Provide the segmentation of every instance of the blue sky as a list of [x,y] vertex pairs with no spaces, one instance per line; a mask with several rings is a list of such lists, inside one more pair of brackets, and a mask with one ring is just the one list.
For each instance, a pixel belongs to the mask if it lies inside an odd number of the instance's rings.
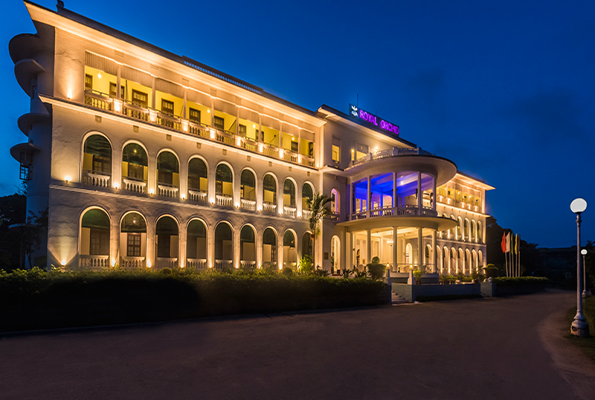
[[[454,160],[461,171],[479,177],[497,188],[487,194],[488,211],[501,225],[521,234],[524,239],[549,248],[576,244],[576,222],[568,206],[575,197],[584,197],[590,205],[583,217],[583,240],[595,240],[595,184],[591,173],[595,145],[595,3],[591,1],[421,1],[324,2],[305,0],[298,2],[260,1],[199,2],[184,0],[173,3],[129,0],[90,2],[86,0],[65,0],[65,7],[172,52],[190,57],[261,87],[271,93],[314,111],[323,103],[348,113],[348,106],[359,98],[359,106],[399,125],[402,137],[436,154]],[[11,36],[36,31],[21,0],[8,0],[4,7],[0,34],[6,48],[0,64],[7,95],[0,100],[3,109],[0,164],[5,172],[0,179],[0,196],[14,193],[18,184],[18,165],[7,153],[12,145],[27,140],[15,124],[19,116],[28,110],[28,98],[15,81],[12,62],[7,50]],[[37,3],[55,11],[56,0],[41,0]]]

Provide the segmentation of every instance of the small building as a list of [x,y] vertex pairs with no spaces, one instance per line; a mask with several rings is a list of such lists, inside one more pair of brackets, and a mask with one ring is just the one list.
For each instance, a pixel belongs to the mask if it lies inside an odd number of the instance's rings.
[[[180,267],[198,269],[252,267],[295,268],[301,256],[314,254],[314,263],[334,273],[350,268],[362,268],[376,256],[399,274],[418,268],[428,273],[468,273],[485,264],[485,192],[494,188],[481,180],[460,172],[453,161],[430,153],[401,137],[398,126],[351,104],[346,113],[325,105],[312,111],[279,98],[254,85],[183,56],[179,56],[66,9],[59,1],[57,11],[24,1],[38,33],[15,35],[9,46],[18,83],[31,100],[30,110],[20,117],[17,124],[28,140],[11,148],[11,155],[19,162],[21,177],[28,183],[27,211],[49,211],[47,238],[38,256],[47,256],[47,264],[75,268],[146,268]],[[313,236],[308,221],[312,213],[307,201],[319,192],[330,197],[331,216],[319,223],[319,235]]]

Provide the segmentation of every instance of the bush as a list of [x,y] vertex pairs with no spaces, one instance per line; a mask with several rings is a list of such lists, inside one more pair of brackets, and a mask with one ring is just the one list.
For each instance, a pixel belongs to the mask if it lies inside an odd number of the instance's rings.
[[[376,263],[372,263],[367,265],[368,272],[371,278],[371,279],[375,280],[382,279],[384,275],[386,270],[386,266],[383,264]],[[379,258],[375,257],[374,257],[373,261]]]
[[289,267],[284,267],[282,271],[282,274],[285,276],[292,276],[294,274],[293,270]]
[[298,267],[298,268],[301,273],[308,274],[312,273],[313,269],[313,263],[311,258],[309,255],[305,255],[299,260]]
[[492,280],[500,287],[515,286],[545,286],[549,283],[549,279],[545,277],[532,277],[529,276],[525,277],[497,277]]

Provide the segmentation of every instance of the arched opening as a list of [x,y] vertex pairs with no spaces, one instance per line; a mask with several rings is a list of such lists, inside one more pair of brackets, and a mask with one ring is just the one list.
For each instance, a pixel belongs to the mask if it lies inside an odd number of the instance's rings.
[[339,215],[340,211],[340,200],[339,193],[336,189],[332,189],[331,192],[331,213]]
[[471,227],[470,240],[477,242],[477,225],[475,220],[472,220],[471,223]]
[[245,225],[242,229],[240,233],[240,262],[242,267],[256,267],[256,257],[255,234],[254,230],[250,225]]
[[482,231],[482,226],[481,222],[478,222],[477,225],[477,241],[480,243],[482,243],[483,239],[482,237],[483,229]]
[[469,223],[468,219],[465,219],[464,222],[463,231],[463,235],[464,235],[463,239],[467,239],[467,241],[470,241],[471,239],[469,227]]
[[263,234],[263,268],[277,267],[277,235],[275,231],[270,228],[266,228]]
[[111,183],[112,157],[112,150],[109,141],[102,135],[95,134],[90,136],[85,140],[83,154],[83,163],[82,179],[84,184],[102,187],[110,187]]
[[122,157],[122,187],[126,190],[139,193],[145,193],[147,190],[148,168],[148,160],[147,155],[143,147],[136,143],[129,143],[124,147]]
[[248,169],[244,169],[241,174],[240,191],[240,197],[242,201],[242,207],[245,208],[255,209],[256,201],[256,181],[254,173]]
[[188,187],[190,200],[205,202],[207,201],[208,183],[208,171],[205,162],[199,158],[194,158],[189,161],[188,168]]
[[306,212],[311,210],[310,206],[309,201],[311,202],[313,198],[313,191],[312,186],[308,183],[304,183],[303,187],[302,188],[302,208],[303,212]]
[[177,266],[178,254],[178,226],[176,221],[172,217],[164,216],[157,221],[156,228],[156,232],[155,245],[157,258],[156,263],[156,268],[171,268]]
[[91,209],[86,211],[81,220],[80,241],[80,266],[88,268],[101,267],[109,267],[110,241],[110,221],[108,215],[102,209]]
[[[452,239],[457,240],[459,237],[459,227],[458,225],[450,229],[449,234],[449,239]],[[455,216],[453,215],[451,215],[451,219],[456,222],[457,220]]]
[[276,185],[277,187],[276,179],[270,174],[265,174],[263,181],[263,207],[265,211],[269,211],[274,212],[276,209],[277,202],[276,195]]
[[424,255],[424,259],[425,271],[429,273],[430,272],[434,272],[434,268],[435,266],[433,265],[431,256],[432,254],[432,249],[431,245],[427,244],[425,247]]
[[475,249],[472,252],[472,271],[480,272],[479,271],[479,266],[478,264],[477,253]]
[[449,274],[451,273],[450,268],[450,262],[449,251],[447,247],[444,247],[442,251],[442,266],[443,268],[442,273],[445,274]]
[[484,263],[483,265],[483,255],[481,250],[479,250],[478,253],[478,265],[481,267],[483,267]]
[[405,262],[408,267],[413,267],[413,248],[411,243],[407,243],[405,247]]
[[120,247],[121,261],[120,265],[124,268],[137,268],[146,266],[150,268],[150,264],[145,264],[146,258],[147,237],[146,230],[146,222],[144,217],[140,214],[136,212],[132,212],[125,215],[121,222],[120,235]]
[[462,249],[459,249],[458,254],[459,266],[458,271],[462,272],[464,275],[466,272],[466,262],[465,255]]
[[227,222],[222,222],[217,225],[215,232],[215,268],[220,269],[231,268],[233,263],[233,232],[231,227]]
[[305,232],[302,238],[302,257],[306,256],[307,254],[311,259],[313,255],[312,252],[312,242],[311,233],[309,232]]
[[462,228],[463,230],[463,222],[461,217],[458,217],[458,223],[456,229],[457,229],[456,236],[457,240],[464,240],[463,233]]
[[331,264],[331,273],[340,273],[341,269],[340,258],[341,251],[340,250],[340,242],[339,237],[335,235],[331,239],[331,256],[330,260]]
[[203,270],[207,268],[207,230],[205,225],[202,221],[194,219],[188,224],[187,233],[187,267],[192,269]]
[[295,186],[294,182],[290,179],[286,179],[284,183],[283,196],[283,204],[286,214],[289,210],[287,209],[293,209],[293,212],[295,212]]
[[170,197],[176,197],[178,192],[179,184],[179,163],[177,158],[171,151],[163,151],[158,155],[157,162],[157,180],[159,195]]
[[283,267],[287,267],[294,268],[297,266],[297,261],[296,240],[295,236],[293,232],[288,230],[284,233],[283,242]]
[[216,171],[216,175],[215,188],[217,205],[228,206],[232,206],[233,202],[233,175],[231,170],[229,166],[225,164],[218,164]]
[[459,271],[459,267],[457,261],[457,253],[455,248],[451,248],[451,252],[450,271],[451,274],[457,274]]

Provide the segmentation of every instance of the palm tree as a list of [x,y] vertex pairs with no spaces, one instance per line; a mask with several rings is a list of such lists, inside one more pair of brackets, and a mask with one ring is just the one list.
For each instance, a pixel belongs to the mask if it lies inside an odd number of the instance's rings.
[[308,198],[307,201],[308,206],[310,207],[311,215],[309,219],[309,226],[311,231],[312,245],[312,256],[313,262],[315,265],[315,260],[314,256],[315,250],[315,238],[321,232],[318,228],[318,224],[323,218],[331,213],[327,205],[332,199],[325,194],[315,193],[312,198]]

